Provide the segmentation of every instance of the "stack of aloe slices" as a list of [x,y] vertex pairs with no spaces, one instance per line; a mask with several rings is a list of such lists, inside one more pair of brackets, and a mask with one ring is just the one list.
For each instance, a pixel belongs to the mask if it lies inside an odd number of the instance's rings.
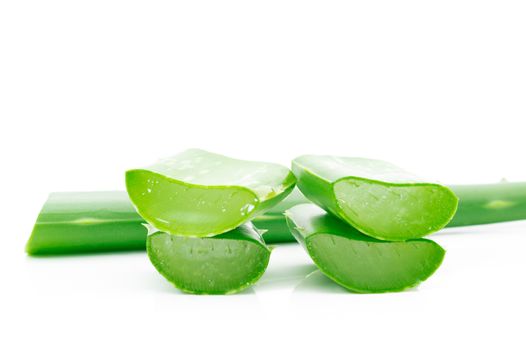
[[267,211],[288,195],[295,186],[295,176],[286,168],[276,164],[238,160],[196,149],[191,149],[146,168],[130,170],[126,174],[126,187],[131,200],[138,212],[155,230],[147,238],[147,253],[152,263],[161,274],[178,288],[187,292],[199,294],[225,294],[237,292],[249,286],[259,279],[268,265],[270,250],[261,238],[261,232],[254,227],[250,220]]
[[[438,184],[420,181],[414,176],[388,163],[368,159],[321,156],[302,156],[293,161],[293,171],[299,181],[298,186],[308,198],[331,213],[327,214],[313,204],[296,206],[287,212],[288,222],[295,237],[305,248],[322,272],[344,287],[357,292],[378,292],[402,290],[411,287],[428,278],[439,266],[444,256],[444,250],[434,242],[416,239],[444,227],[454,215],[458,200],[451,190]],[[259,234],[249,220],[273,207],[289,194],[295,183],[295,176],[287,169],[278,165],[236,160],[199,150],[189,150],[174,157],[163,160],[147,168],[127,171],[126,182],[128,193],[138,212],[157,231],[147,237],[147,254],[159,272],[181,290],[194,293],[229,293],[236,292],[254,283],[265,271],[271,253]]]
[[285,212],[290,228],[296,239],[302,244],[321,271],[336,282],[348,289],[357,292],[383,292],[403,290],[414,286],[430,277],[442,262],[445,252],[439,245],[432,241],[419,238],[443,228],[453,217],[457,208],[458,199],[450,189],[437,183],[425,182],[413,175],[389,163],[371,159],[305,155],[292,160],[292,169],[297,178],[299,189],[313,202],[321,207],[311,204],[298,205]]

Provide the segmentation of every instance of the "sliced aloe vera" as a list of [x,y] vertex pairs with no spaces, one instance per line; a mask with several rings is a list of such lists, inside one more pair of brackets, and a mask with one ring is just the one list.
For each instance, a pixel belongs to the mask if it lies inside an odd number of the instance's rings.
[[147,236],[147,253],[153,265],[164,277],[179,289],[186,292],[196,294],[229,294],[238,292],[248,287],[257,281],[265,271],[270,257],[270,250],[264,243],[259,233],[249,221],[231,231],[218,236],[204,238],[179,236],[158,231]]
[[377,239],[398,241],[422,237],[443,228],[453,217],[457,207],[458,199],[450,189],[437,183],[425,182],[413,175],[387,162],[372,159],[305,155],[293,160],[292,169],[297,178],[299,188],[308,199],[357,228],[361,232]]
[[190,149],[173,157],[162,160],[148,168],[129,170],[126,174],[126,184],[128,193],[137,210],[145,220],[160,231],[181,235],[201,237],[209,237],[229,231],[254,217],[263,213],[286,197],[295,186],[295,177],[287,168],[276,164],[238,160],[196,149]]
[[354,292],[371,293],[399,291],[416,286],[434,273],[442,262],[445,252],[443,248],[433,241],[425,239],[416,239],[403,242],[391,242],[378,240],[362,234],[351,226],[313,204],[300,204],[286,211],[285,215],[292,233],[298,242],[302,244],[314,262],[322,272],[337,283]]

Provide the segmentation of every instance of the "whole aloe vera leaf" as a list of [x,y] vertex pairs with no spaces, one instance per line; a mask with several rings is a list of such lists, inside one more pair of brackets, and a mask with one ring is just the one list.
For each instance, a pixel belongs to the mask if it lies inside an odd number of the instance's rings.
[[292,233],[296,239],[304,248],[321,271],[335,282],[352,291],[363,293],[374,293],[400,291],[417,285],[428,278],[438,269],[445,255],[445,250],[435,242],[425,239],[416,239],[403,242],[378,240],[363,234],[351,226],[313,204],[300,204],[286,211],[285,215]]
[[[145,221],[137,214],[125,192],[113,192],[81,192],[51,193],[38,218],[26,247],[27,252],[32,255],[51,254],[72,254],[86,252],[106,252],[128,250],[145,250],[146,230],[142,225]],[[526,219],[526,182],[507,183],[469,185],[456,185],[450,186],[459,198],[458,209],[452,221],[448,223],[447,227],[485,224]],[[295,190],[288,197],[261,216],[256,217],[252,221],[257,228],[268,231],[262,235],[267,244],[296,241],[289,231],[283,212],[294,205],[310,202],[299,191]]]
[[297,185],[307,198],[350,224],[363,233],[372,237],[383,240],[399,241],[422,237],[443,228],[452,218],[457,208],[458,199],[450,189],[440,184],[422,181],[415,176],[387,162],[372,159],[306,155],[292,160],[292,169],[297,178]]
[[209,237],[229,231],[263,213],[278,203],[291,192],[295,184],[295,177],[287,168],[277,164],[238,160],[197,149],[190,149],[173,157],[162,160],[147,168],[126,171],[126,185],[129,196],[140,215],[149,223],[160,231],[180,235],[200,237]]
[[248,222],[226,233],[212,237],[191,237],[179,236],[162,232],[156,232],[147,236],[147,253],[152,263],[158,271],[162,275],[176,287],[184,292],[196,294],[230,294],[238,292],[252,285],[262,276],[268,264],[270,256],[270,249],[266,246],[258,232],[252,224]]
[[137,250],[145,250],[146,230],[141,224],[145,222],[136,212],[125,192],[112,191],[114,192],[59,192],[50,194],[39,215],[33,229],[31,236],[26,245],[26,252],[31,255],[66,254]]

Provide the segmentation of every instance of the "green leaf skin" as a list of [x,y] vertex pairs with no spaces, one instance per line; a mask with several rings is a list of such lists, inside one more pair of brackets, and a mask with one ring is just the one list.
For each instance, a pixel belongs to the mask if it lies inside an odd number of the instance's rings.
[[[145,221],[137,214],[125,192],[113,192],[88,192],[52,193],[42,209],[26,247],[28,254],[32,255],[55,254],[67,254],[132,250],[145,250],[146,230],[142,225]],[[459,198],[458,210],[448,227],[485,224],[526,219],[526,182],[472,185],[458,185],[450,186]],[[291,195],[264,214],[251,220],[257,228],[268,231],[262,236],[267,244],[296,241],[289,231],[283,212],[294,205],[309,202],[298,190],[294,190]]]
[[250,222],[244,224],[233,230],[218,236],[206,238],[178,236],[162,232],[157,232],[147,236],[147,253],[152,263],[161,274],[176,287],[185,292],[195,294],[229,294],[236,293],[254,284],[262,275],[266,269],[270,256],[270,250],[264,243],[254,226]]
[[459,198],[459,204],[457,213],[447,227],[467,226],[520,220],[526,219],[526,182],[518,182],[514,183],[502,182],[501,183],[478,185],[454,185],[450,187],[456,194]]
[[292,160],[292,171],[296,175],[298,187],[308,199],[350,224],[366,235],[382,240],[399,241],[422,237],[437,231],[447,225],[454,215],[457,208],[458,199],[450,189],[437,183],[423,182],[413,175],[389,163],[372,159],[306,155]]
[[[29,255],[49,255],[141,250],[145,250],[146,244],[147,230],[143,225],[147,222],[138,214],[130,201],[127,193],[122,191],[106,191],[102,192],[59,192],[50,194],[41,211],[34,226],[32,233],[26,245],[26,250]],[[273,207],[267,213],[252,220],[258,229],[265,231],[264,238],[266,243],[295,242],[288,229],[283,211],[299,203],[303,203],[307,201],[298,190],[294,190],[292,194],[284,201]]]
[[140,215],[149,223],[160,231],[179,235],[199,237],[209,237],[229,231],[265,212],[285,198],[295,186],[295,177],[287,168],[276,164],[238,160],[196,149],[190,149],[173,157],[162,160],[148,168],[129,170],[126,174],[126,185],[129,196]]
[[352,291],[362,293],[375,293],[401,291],[415,286],[429,277],[438,269],[445,255],[445,250],[433,241],[425,239],[416,239],[403,242],[391,242],[378,240],[362,234],[357,230],[339,219],[313,204],[301,204],[287,210],[285,214],[291,231],[297,241],[301,243],[319,269],[335,282]]
[[253,219],[253,222],[256,227],[264,232],[263,238],[267,244],[276,243],[280,243],[295,242],[295,240],[290,233],[285,216],[283,214],[286,210],[298,204],[309,203],[309,202],[297,188],[293,188],[295,189],[283,200],[264,214]]
[[79,192],[51,193],[40,213],[33,229],[31,236],[26,245],[26,252],[31,255],[47,255],[139,250],[145,250],[146,231],[142,224],[144,220],[137,214],[125,192]]

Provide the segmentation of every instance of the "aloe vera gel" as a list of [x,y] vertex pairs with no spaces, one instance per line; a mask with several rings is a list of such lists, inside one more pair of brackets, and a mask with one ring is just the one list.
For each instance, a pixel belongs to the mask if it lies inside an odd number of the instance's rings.
[[306,155],[293,160],[292,169],[297,178],[298,186],[306,197],[329,212],[353,226],[362,233],[381,240],[401,241],[425,236],[446,226],[454,215],[457,207],[458,199],[450,189],[440,184],[421,180],[415,176],[387,162],[372,159]]
[[199,294],[229,294],[238,292],[248,287],[257,281],[264,272],[268,264],[270,256],[270,250],[263,241],[259,233],[251,223],[246,223],[233,230],[219,236],[204,238],[180,236],[162,232],[156,232],[148,235],[147,242],[147,250],[150,260],[157,270],[169,281],[180,290],[190,293]]
[[392,242],[374,239],[361,233],[351,226],[313,204],[300,204],[286,211],[286,216],[291,232],[304,248],[321,271],[335,282],[352,291],[363,293],[373,293],[399,291],[413,287],[430,277],[439,267],[444,257],[445,250],[433,241],[425,239],[415,239],[402,242]]
[[238,160],[196,149],[191,149],[170,158],[164,159],[149,167],[126,171],[126,184],[128,193],[139,214],[150,224],[161,231],[178,235],[201,237],[209,237],[229,231],[265,212],[288,195],[295,185],[295,177],[287,168],[276,164]]
[[256,282],[266,269],[271,251],[265,244],[257,230],[249,220],[266,212],[287,196],[295,186],[295,176],[286,168],[276,164],[238,160],[196,149],[191,149],[175,156],[161,161],[147,168],[131,170],[126,173],[126,184],[129,196],[139,213],[157,232],[148,235],[146,247],[151,262],[164,277],[178,288],[186,292],[200,294],[226,294],[238,292]]

